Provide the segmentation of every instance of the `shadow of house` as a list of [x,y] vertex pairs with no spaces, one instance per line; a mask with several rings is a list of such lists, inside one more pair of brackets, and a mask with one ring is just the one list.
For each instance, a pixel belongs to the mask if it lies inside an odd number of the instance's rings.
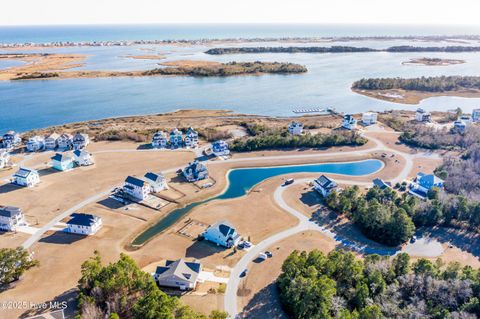
[[46,176],[57,173],[60,173],[61,171],[55,169],[50,167],[46,168],[45,168],[38,170],[37,171],[40,177]]
[[25,187],[19,185],[8,183],[6,184],[0,185],[0,194],[3,194],[8,193]]
[[240,318],[251,319],[259,318],[280,319],[288,319],[288,317],[283,310],[280,302],[277,288],[275,282],[273,282],[268,285],[255,294],[253,297],[244,308],[240,314]]
[[45,243],[56,244],[65,245],[69,245],[80,240],[87,238],[88,236],[76,234],[67,233],[62,231],[57,231],[52,234],[47,236],[40,239],[39,242]]
[[52,300],[46,301],[46,303],[50,309],[46,310],[40,307],[31,309],[23,313],[19,318],[25,318],[35,316],[39,316],[43,313],[54,312],[57,309],[51,309],[50,306],[53,305],[58,305],[58,309],[64,308],[64,319],[71,319],[75,318],[78,307],[78,303],[77,299],[78,295],[78,288],[72,288],[53,298]]
[[107,208],[112,209],[119,209],[125,207],[125,204],[124,204],[119,201],[109,197],[96,202],[99,204]]
[[147,143],[139,145],[136,149],[138,150],[142,150],[153,149],[153,146],[152,148],[151,143]]
[[321,202],[321,200],[319,196],[318,195],[317,191],[310,189],[310,190],[306,192],[302,192],[301,196],[300,197],[300,201],[304,204],[310,207],[316,206],[320,204]]
[[227,251],[228,249],[216,245],[205,240],[202,241],[194,240],[192,245],[187,248],[185,256],[188,258],[192,258],[201,259],[219,253]]
[[169,182],[176,183],[188,183],[187,179],[186,179],[182,173],[179,173],[177,174],[169,180],[171,181]]

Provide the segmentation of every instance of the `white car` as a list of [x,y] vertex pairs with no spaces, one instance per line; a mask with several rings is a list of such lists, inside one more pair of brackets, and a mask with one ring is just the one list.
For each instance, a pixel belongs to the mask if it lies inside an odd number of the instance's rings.
[[260,253],[258,257],[258,258],[262,260],[265,260],[269,257],[264,253]]

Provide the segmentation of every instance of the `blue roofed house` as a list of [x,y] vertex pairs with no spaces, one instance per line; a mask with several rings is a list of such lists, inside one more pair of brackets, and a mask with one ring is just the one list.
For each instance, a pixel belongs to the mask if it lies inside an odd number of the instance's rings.
[[158,131],[153,135],[151,144],[152,146],[152,148],[158,148],[163,149],[161,148],[166,148],[168,143],[167,133],[163,131]]
[[168,187],[165,176],[161,173],[159,173],[147,172],[144,176],[145,180],[150,184],[152,191],[156,193],[166,189],[168,189]]
[[212,143],[212,151],[214,155],[218,157],[221,156],[226,156],[230,154],[230,152],[228,144],[226,142],[222,140],[219,140]]
[[67,226],[65,230],[66,232],[78,234],[83,235],[91,235],[96,233],[102,226],[102,219],[98,216],[89,214],[79,213],[73,213],[70,217],[66,224]]
[[198,161],[194,161],[190,163],[182,170],[184,176],[189,182],[193,182],[201,180],[208,178],[208,170],[206,166]]
[[147,198],[151,191],[151,187],[149,183],[141,179],[135,177],[129,176],[126,179],[123,187],[123,191],[135,199],[141,201]]
[[295,121],[293,121],[289,124],[288,128],[288,132],[293,135],[301,135],[303,132],[303,124],[299,122]]
[[158,266],[153,276],[154,280],[158,283],[159,286],[165,287],[176,288],[182,290],[191,290],[195,289],[198,279],[200,273],[202,268],[201,264],[197,262],[188,262],[182,259],[180,259],[175,261],[169,260],[166,261],[165,266]]
[[425,197],[427,196],[429,190],[435,187],[442,189],[444,186],[444,181],[433,174],[425,174],[421,172],[416,175],[415,182],[411,183],[409,193],[416,196]]
[[90,142],[88,134],[81,133],[77,133],[73,136],[72,141],[73,149],[75,150],[79,150],[85,148],[89,143]]
[[202,235],[204,239],[214,243],[220,246],[229,248],[234,246],[238,244],[240,240],[240,236],[235,229],[229,222],[225,221],[221,221],[209,226]]
[[76,165],[81,166],[86,166],[93,165],[94,163],[93,159],[92,154],[87,151],[84,149],[80,150],[77,150],[73,151],[73,160]]
[[318,192],[324,197],[328,196],[328,195],[338,187],[335,181],[331,179],[324,175],[321,175],[318,179],[314,180],[313,185],[314,185],[314,189]]
[[52,168],[53,168],[60,171],[66,171],[72,169],[74,166],[74,162],[72,157],[66,154],[58,153],[57,153],[52,157],[51,158],[52,162],[51,164]]
[[39,183],[40,182],[40,178],[38,172],[35,170],[21,167],[13,176],[12,179],[12,183],[16,184],[21,186],[32,187]]
[[16,231],[18,226],[26,226],[27,224],[24,218],[24,214],[20,208],[11,206],[0,207],[0,230],[9,231]]
[[391,188],[391,184],[390,182],[386,182],[379,178],[375,178],[373,181],[373,185],[378,187],[383,190],[387,188]]
[[21,138],[19,134],[14,131],[8,131],[3,135],[2,142],[3,148],[10,149],[20,144],[21,142]]
[[348,115],[345,115],[343,120],[342,123],[342,127],[349,130],[353,130],[356,129],[357,125],[357,120],[350,114],[346,114]]
[[187,131],[185,135],[184,143],[187,148],[197,148],[198,146],[198,132],[196,132],[191,126]]
[[179,148],[183,146],[183,133],[176,128],[174,128],[170,133],[170,144],[172,148]]
[[62,133],[57,139],[56,143],[59,149],[64,150],[68,150],[72,148],[73,142],[73,137],[72,135],[67,133]]

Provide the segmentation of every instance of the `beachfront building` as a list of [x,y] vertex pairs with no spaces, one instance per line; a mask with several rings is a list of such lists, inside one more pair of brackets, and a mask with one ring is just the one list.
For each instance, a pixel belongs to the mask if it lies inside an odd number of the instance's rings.
[[56,153],[53,157],[51,157],[52,162],[51,164],[52,168],[53,168],[60,171],[66,171],[72,169],[74,166],[73,158],[69,155],[60,153]]
[[67,150],[72,148],[73,138],[72,134],[64,133],[62,134],[61,134],[57,140],[57,145],[59,149],[63,150]]
[[81,133],[77,133],[73,136],[72,141],[73,149],[75,150],[79,150],[85,148],[89,143],[90,142],[88,134]]
[[288,132],[293,135],[301,135],[303,132],[303,124],[299,122],[293,121],[289,124],[288,128]]
[[150,184],[151,188],[152,191],[156,193],[162,191],[166,189],[168,189],[168,187],[165,176],[161,173],[157,173],[147,172],[144,177],[146,181]]
[[141,179],[135,177],[129,176],[128,176],[124,183],[123,190],[126,194],[132,197],[133,197],[133,199],[141,201],[147,198],[151,191],[151,187],[149,183]]
[[182,147],[183,143],[183,133],[179,130],[176,128],[174,128],[170,133],[170,144],[172,148],[178,148]]
[[480,109],[474,109],[472,112],[472,118],[473,122],[479,122],[480,120]]
[[459,133],[463,134],[465,131],[467,127],[466,123],[460,120],[455,120],[453,124],[453,131]]
[[10,149],[20,144],[21,142],[21,138],[19,134],[14,131],[9,131],[3,135],[2,142],[3,148]]
[[57,148],[58,146],[57,142],[60,136],[59,134],[55,133],[51,133],[45,137],[45,149],[49,150],[53,150]]
[[101,217],[95,215],[80,213],[73,213],[70,217],[66,224],[67,226],[65,230],[66,232],[83,235],[92,235],[96,233],[102,226],[102,221]]
[[235,229],[229,222],[225,221],[220,221],[208,227],[202,235],[203,238],[220,246],[229,248],[234,246],[238,244],[240,240],[240,236]]
[[186,132],[184,141],[185,147],[190,148],[197,148],[198,146],[199,137],[198,136],[198,132],[196,131],[191,127]]
[[332,191],[336,190],[338,186],[335,181],[331,179],[324,175],[321,175],[318,179],[314,180],[313,185],[314,183],[314,189],[324,197],[327,197]]
[[418,122],[431,122],[431,115],[429,112],[422,108],[418,108],[416,111],[415,116],[415,120]]
[[176,288],[182,290],[191,290],[195,289],[198,279],[198,277],[202,267],[200,263],[194,262],[186,262],[183,258],[175,261],[169,260],[166,261],[165,266],[158,266],[153,276],[154,280],[158,283],[159,286],[164,287]]
[[24,214],[20,208],[11,206],[0,207],[0,230],[9,231],[16,231],[18,226],[26,226],[27,224],[24,218]]
[[219,140],[212,143],[212,151],[214,155],[218,157],[223,156],[228,156],[230,153],[229,147],[227,143],[226,142],[222,140]]
[[152,142],[151,141],[152,148],[157,148],[162,149],[167,147],[168,140],[167,137],[167,133],[163,131],[158,131],[153,135]]
[[208,170],[206,166],[198,161],[194,161],[190,163],[182,170],[183,174],[187,180],[187,181],[192,182],[198,181],[201,180],[208,178]]
[[35,152],[44,150],[45,148],[45,139],[42,137],[37,135],[37,136],[30,137],[27,142],[26,147],[27,151],[31,152]]
[[374,112],[366,112],[362,114],[362,123],[367,126],[377,123],[378,113]]
[[10,155],[8,151],[4,150],[0,150],[0,169],[4,168],[10,165]]
[[350,114],[346,114],[348,115],[345,115],[343,120],[342,123],[342,127],[349,130],[353,130],[356,129],[357,124],[357,120]]
[[78,166],[86,166],[93,165],[94,163],[92,154],[85,150],[86,149],[82,149],[80,150],[78,149],[73,152],[73,159],[74,163]]
[[444,181],[433,174],[426,174],[419,172],[416,177],[414,182],[411,183],[409,193],[413,195],[423,197],[427,197],[428,191],[434,187],[442,189],[444,186]]
[[40,182],[40,178],[38,173],[36,170],[32,169],[25,168],[21,168],[13,175],[12,179],[12,183],[15,184],[20,185],[18,186],[32,187],[36,185]]

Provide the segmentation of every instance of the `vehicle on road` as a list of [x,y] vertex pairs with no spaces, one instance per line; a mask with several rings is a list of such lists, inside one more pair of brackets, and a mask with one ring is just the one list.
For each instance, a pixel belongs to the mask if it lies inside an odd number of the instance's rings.
[[259,260],[265,260],[269,257],[264,253],[260,253],[258,257]]
[[284,185],[289,185],[294,183],[294,179],[292,178],[288,178],[290,179],[286,179],[284,183]]
[[272,258],[273,256],[272,252],[268,251],[264,251],[266,252],[264,253],[268,258]]
[[239,246],[241,245],[241,248],[250,248],[252,245],[252,243],[248,241],[244,241],[240,243]]
[[248,269],[244,269],[240,275],[240,277],[245,277],[247,275],[248,271]]
[[412,236],[411,241],[410,239],[410,243],[415,243],[417,240],[417,236]]

